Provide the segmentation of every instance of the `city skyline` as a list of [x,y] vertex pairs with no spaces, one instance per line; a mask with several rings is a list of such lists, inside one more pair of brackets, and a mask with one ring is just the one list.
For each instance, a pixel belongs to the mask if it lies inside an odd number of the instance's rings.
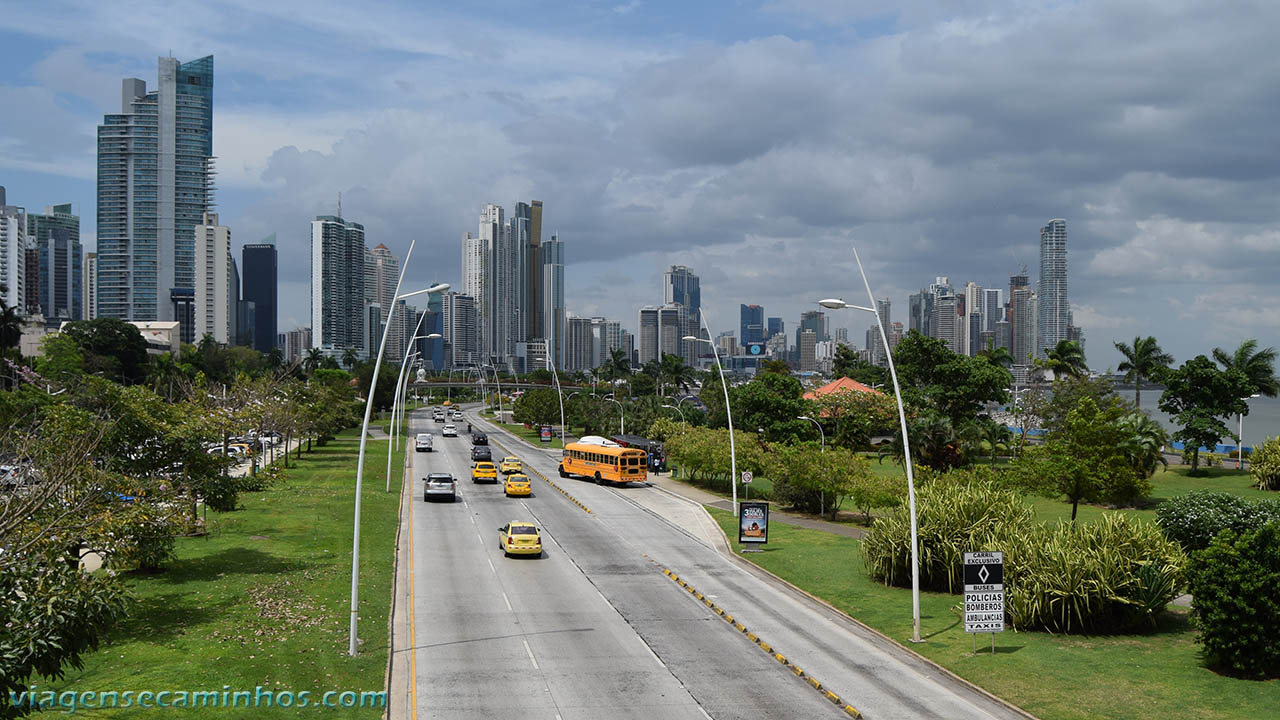
[[[148,27],[132,27],[102,8],[18,7],[0,45],[14,97],[39,124],[15,116],[0,120],[0,167],[11,204],[32,209],[69,201],[82,220],[82,249],[103,261],[95,215],[94,127],[120,109],[120,79],[155,77],[157,56],[219,59],[214,135],[218,169],[218,213],[239,239],[276,233],[285,259],[308,251],[303,222],[334,211],[338,192],[369,235],[402,258],[410,237],[420,241],[410,270],[424,278],[459,282],[458,229],[471,227],[478,203],[541,200],[551,209],[542,232],[572,243],[565,273],[565,309],[631,324],[671,264],[698,270],[711,334],[737,328],[739,304],[754,303],[792,323],[822,295],[859,296],[849,245],[857,240],[875,293],[903,310],[924,279],[941,274],[1001,290],[1021,265],[1035,266],[1045,218],[1066,218],[1071,227],[1071,310],[1088,335],[1089,364],[1101,370],[1119,363],[1111,342],[1153,333],[1181,360],[1197,351],[1182,327],[1219,346],[1252,336],[1271,346],[1280,323],[1268,272],[1280,252],[1268,176],[1251,170],[1277,164],[1246,139],[1270,114],[1222,96],[1267,97],[1266,75],[1241,77],[1229,68],[1266,65],[1257,32],[1275,18],[1215,15],[1214,31],[1175,43],[1176,30],[1205,20],[1204,8],[1172,6],[1134,35],[1118,32],[1111,4],[1021,8],[974,15],[934,5],[882,19],[791,2],[746,8],[733,25],[715,29],[676,7],[653,2],[624,13],[600,6],[571,17],[553,7],[526,28],[531,43],[555,49],[537,60],[512,53],[477,60],[447,39],[461,27],[503,33],[502,22],[454,10],[382,7],[346,27],[312,17],[305,31],[351,39],[367,66],[347,68],[317,61],[320,42],[263,49],[260,35],[235,33],[231,11],[213,6],[199,24],[159,4]],[[278,333],[308,324],[306,266],[280,264]],[[287,36],[297,13],[261,9],[257,33]],[[374,26],[408,55],[393,65],[359,35]],[[939,72],[951,88],[944,96],[907,90]],[[1104,75],[1117,84],[1116,93],[1089,90]],[[1253,119],[1222,118],[1222,106]]]

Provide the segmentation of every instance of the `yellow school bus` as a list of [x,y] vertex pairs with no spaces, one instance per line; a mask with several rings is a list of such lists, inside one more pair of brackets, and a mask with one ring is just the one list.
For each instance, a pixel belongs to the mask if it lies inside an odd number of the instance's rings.
[[565,447],[559,469],[559,473],[562,478],[576,476],[594,480],[598,484],[613,483],[644,482],[647,476],[647,454],[644,450],[622,447],[608,441],[594,442],[579,442],[571,442]]

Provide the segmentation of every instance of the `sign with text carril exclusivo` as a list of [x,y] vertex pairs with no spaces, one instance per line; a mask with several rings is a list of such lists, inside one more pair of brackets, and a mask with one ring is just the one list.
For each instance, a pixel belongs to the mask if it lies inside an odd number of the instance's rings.
[[759,502],[740,502],[739,507],[739,543],[757,543],[762,544],[767,543],[768,529],[768,504]]
[[1004,631],[1005,609],[1003,574],[1004,564],[1002,552],[965,552],[964,557],[963,577],[964,583],[964,620],[966,633],[992,633]]

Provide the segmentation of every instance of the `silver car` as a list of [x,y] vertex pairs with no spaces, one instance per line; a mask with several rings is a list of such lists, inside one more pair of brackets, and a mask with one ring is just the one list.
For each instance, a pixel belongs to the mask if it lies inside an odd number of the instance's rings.
[[423,497],[424,501],[447,498],[451,502],[456,501],[456,480],[447,473],[429,473],[424,482],[424,492]]
[[433,449],[433,445],[432,436],[428,433],[418,433],[415,439],[415,452],[431,452]]

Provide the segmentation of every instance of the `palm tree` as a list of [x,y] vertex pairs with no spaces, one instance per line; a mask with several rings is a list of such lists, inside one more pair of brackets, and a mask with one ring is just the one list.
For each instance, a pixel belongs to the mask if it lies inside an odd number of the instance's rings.
[[1157,463],[1168,466],[1163,454],[1163,448],[1168,440],[1168,436],[1158,422],[1141,412],[1135,412],[1122,417],[1117,425],[1123,429],[1124,435],[1121,447],[1123,454],[1133,468],[1144,478],[1154,474]]
[[1087,375],[1088,371],[1084,353],[1078,342],[1069,340],[1060,340],[1053,349],[1047,351],[1045,360],[1036,360],[1037,365],[1054,372],[1055,376],[1062,374],[1078,378]]
[[284,358],[282,350],[275,346],[267,355],[266,358],[268,367],[273,370],[278,370],[284,366]]
[[153,389],[158,394],[163,392],[172,401],[172,390],[174,381],[180,380],[185,377],[182,368],[173,358],[171,354],[167,352],[152,359],[150,371]]
[[993,466],[999,452],[1003,451],[1007,452],[1011,445],[1013,438],[1012,432],[1002,423],[990,422],[983,427],[982,438],[982,447],[989,452],[990,461]]
[[640,372],[651,377],[655,382],[655,394],[659,396],[663,395],[662,388],[662,383],[663,379],[661,366],[657,360],[650,360],[643,365]]
[[1014,359],[1009,349],[1004,346],[996,346],[994,338],[989,338],[986,349],[979,351],[978,355],[992,363],[1006,367],[1012,364]]
[[1115,343],[1115,347],[1126,359],[1118,365],[1117,370],[1125,373],[1125,380],[1135,382],[1135,406],[1140,408],[1140,386],[1143,379],[1155,378],[1174,361],[1173,356],[1163,351],[1153,336],[1146,337],[1136,336],[1132,346],[1119,342]]
[[313,347],[308,350],[303,361],[304,368],[307,373],[312,374],[322,365],[324,358],[322,351],[318,348]]
[[358,360],[358,356],[353,348],[347,347],[342,356],[342,364],[348,368],[348,371],[352,370],[355,364]]
[[766,373],[770,372],[785,375],[790,375],[791,371],[789,365],[784,361],[778,358],[771,358],[763,361],[760,365],[760,373]]
[[1261,350],[1257,350],[1258,340],[1251,338],[1246,340],[1230,355],[1220,348],[1213,349],[1213,358],[1227,370],[1237,369],[1243,372],[1254,392],[1269,397],[1276,397],[1280,392],[1280,382],[1275,374],[1276,348],[1270,347]]
[[[610,356],[600,368],[601,376],[610,380],[615,381],[629,378],[632,373],[630,360],[625,350],[619,348],[612,350]],[[629,392],[630,394],[630,385],[628,381]]]
[[677,355],[663,354],[659,367],[662,379],[674,387],[687,392],[694,379],[694,371],[690,366],[686,365],[683,358]]

